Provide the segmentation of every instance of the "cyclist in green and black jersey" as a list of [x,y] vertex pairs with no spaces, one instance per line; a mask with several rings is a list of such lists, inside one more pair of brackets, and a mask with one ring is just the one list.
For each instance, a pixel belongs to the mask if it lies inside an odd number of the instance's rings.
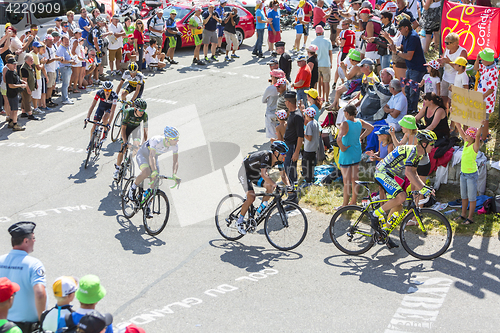
[[[134,107],[125,109],[124,112],[121,129],[121,133],[123,142],[121,150],[118,154],[117,161],[113,175],[113,179],[117,180],[119,175],[120,169],[124,154],[127,148],[128,137],[132,134],[133,143],[137,148],[148,139],[148,116],[146,112],[147,104],[143,99],[137,98],[134,102]],[[140,129],[140,123],[143,122],[144,137],[141,144]]]
[[[396,175],[403,179],[406,175],[412,186],[412,190],[419,190],[421,195],[426,196],[430,195],[433,189],[425,185],[419,177],[417,173],[417,167],[420,160],[431,151],[437,138],[436,134],[429,130],[419,130],[416,136],[417,145],[406,145],[400,146],[395,149],[381,161],[377,164],[374,176],[376,181],[382,186],[387,193],[389,200],[370,215],[371,225],[374,230],[379,230],[379,217],[384,219],[384,214],[393,208],[403,204],[407,197],[406,193],[395,179]],[[390,238],[387,244],[389,248],[398,247]]]

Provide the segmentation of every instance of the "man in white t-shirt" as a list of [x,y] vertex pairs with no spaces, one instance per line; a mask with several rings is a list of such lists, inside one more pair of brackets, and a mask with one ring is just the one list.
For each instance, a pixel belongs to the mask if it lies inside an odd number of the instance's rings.
[[165,57],[165,53],[163,53],[158,50],[158,46],[156,40],[151,38],[150,42],[150,46],[147,47],[145,51],[145,60],[147,65],[151,67],[157,67],[160,69],[164,68],[167,65],[164,61]]
[[[126,34],[121,23],[119,22],[119,18],[116,14],[112,18],[111,22],[108,26],[108,30],[111,34],[108,38],[109,43],[108,48],[109,60],[109,64],[111,72],[111,75],[120,75],[121,73],[119,67],[122,58],[123,38]],[[116,72],[113,71],[114,66],[113,61],[115,62],[116,68]]]
[[52,92],[55,88],[56,82],[56,71],[59,60],[64,60],[60,57],[56,56],[56,52],[57,50],[53,43],[54,39],[52,35],[46,35],[44,40],[45,44],[45,53],[41,54],[41,57],[46,58],[45,69],[47,73],[47,84],[46,103],[47,107],[54,107],[58,105],[51,100]]
[[156,11],[156,15],[151,18],[148,22],[148,29],[150,33],[150,38],[156,40],[159,49],[161,50],[163,45],[163,35],[166,31],[165,26],[166,21],[163,17],[163,9],[158,8]]

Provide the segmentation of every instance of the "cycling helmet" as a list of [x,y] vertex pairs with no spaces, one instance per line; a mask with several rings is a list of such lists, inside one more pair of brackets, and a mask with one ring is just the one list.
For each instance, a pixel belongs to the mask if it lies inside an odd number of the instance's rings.
[[139,109],[144,111],[147,107],[147,104],[145,100],[141,98],[137,98],[134,102],[134,106]]
[[416,137],[418,141],[418,142],[425,143],[432,143],[436,141],[437,140],[437,136],[436,135],[433,131],[429,130],[419,130],[417,133]]
[[274,151],[278,151],[280,153],[287,153],[289,149],[287,145],[282,141],[276,141],[271,144],[271,149],[274,153]]
[[179,138],[179,134],[178,130],[174,127],[170,126],[166,126],[164,130],[164,135],[166,139],[171,140],[178,140]]
[[139,70],[139,69],[138,65],[134,62],[131,62],[128,66],[128,70],[131,71],[135,72]]
[[108,89],[106,90],[113,89],[113,83],[110,81],[106,81],[102,83],[102,85],[103,89]]

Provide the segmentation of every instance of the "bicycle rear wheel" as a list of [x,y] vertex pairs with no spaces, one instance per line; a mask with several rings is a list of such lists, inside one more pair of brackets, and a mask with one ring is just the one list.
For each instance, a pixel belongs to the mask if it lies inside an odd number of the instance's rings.
[[218,231],[225,239],[233,241],[241,238],[245,235],[240,234],[236,225],[242,205],[244,201],[243,197],[239,195],[235,194],[229,194],[223,198],[218,205],[215,216],[215,223]]
[[421,208],[419,216],[421,225],[409,226],[408,222],[418,220],[412,213],[408,214],[403,221],[400,230],[400,239],[404,248],[410,255],[423,260],[428,260],[436,258],[443,254],[447,250],[451,243],[452,237],[452,230],[449,222],[445,216],[439,212],[428,208]]
[[297,204],[290,202],[286,204],[293,207],[293,210],[285,211],[284,207],[274,206],[269,212],[266,217],[264,228],[266,237],[272,246],[280,250],[292,250],[301,244],[306,237],[308,225],[306,216],[302,209]]
[[[157,190],[154,196],[144,205],[143,218],[143,222],[146,232],[150,235],[155,236],[159,234],[163,231],[167,224],[169,217],[170,210],[169,201],[167,196],[162,190]],[[148,212],[152,213],[148,218]]]
[[120,136],[121,129],[123,117],[123,110],[121,109],[116,115],[113,122],[111,130],[111,136],[112,142],[116,142]]
[[89,160],[93,150],[94,150],[94,144],[95,136],[96,135],[92,134],[91,140],[89,144],[86,160],[84,166],[84,168],[87,168]]
[[373,236],[373,231],[370,224],[369,212],[358,206],[351,205],[343,207],[334,214],[331,220],[329,230],[330,236],[335,246],[341,251],[347,254],[354,255],[358,255],[367,252],[374,244]]
[[123,214],[126,218],[130,219],[131,218],[135,215],[137,207],[137,203],[129,199],[128,194],[129,190],[135,179],[135,177],[131,177],[126,183],[121,193],[122,209]]

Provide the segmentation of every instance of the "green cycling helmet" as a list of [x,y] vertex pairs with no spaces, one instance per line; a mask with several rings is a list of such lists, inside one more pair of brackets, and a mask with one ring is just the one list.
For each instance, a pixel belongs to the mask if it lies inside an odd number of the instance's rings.
[[140,98],[137,98],[134,102],[134,106],[139,109],[145,111],[147,107],[147,103],[144,99]]

